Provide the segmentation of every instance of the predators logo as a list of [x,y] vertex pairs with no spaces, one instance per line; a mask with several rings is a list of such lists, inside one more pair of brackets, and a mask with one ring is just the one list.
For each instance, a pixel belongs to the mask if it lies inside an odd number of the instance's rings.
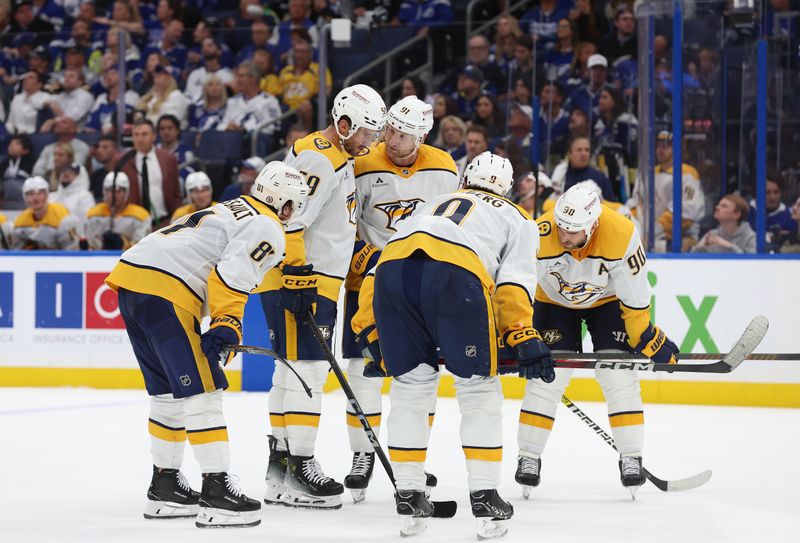
[[596,300],[604,293],[605,287],[594,285],[585,281],[581,281],[576,283],[569,283],[557,272],[551,271],[550,275],[554,276],[558,282],[559,286],[559,292],[563,298],[572,304],[577,305],[587,304]]
[[348,212],[349,218],[349,222],[354,225],[357,224],[356,219],[357,219],[356,215],[357,205],[355,191],[347,196],[346,200],[346,204]]
[[377,204],[374,207],[384,212],[388,216],[387,228],[393,231],[397,231],[397,226],[399,222],[409,217],[415,210],[420,203],[425,203],[422,199],[415,198],[408,200],[399,200]]

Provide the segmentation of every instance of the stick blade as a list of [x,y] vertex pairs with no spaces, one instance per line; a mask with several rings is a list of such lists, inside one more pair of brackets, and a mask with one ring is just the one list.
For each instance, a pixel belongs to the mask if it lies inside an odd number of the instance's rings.
[[769,327],[769,321],[764,315],[757,315],[750,323],[745,330],[738,342],[733,346],[731,350],[721,361],[730,366],[730,372],[737,367],[756,349],[763,339]]
[[677,492],[695,489],[707,483],[710,479],[712,475],[712,470],[707,470],[694,476],[683,479],[673,480],[667,482],[667,492]]
[[454,517],[457,511],[457,501],[433,501],[434,511],[432,517],[437,518],[450,518]]

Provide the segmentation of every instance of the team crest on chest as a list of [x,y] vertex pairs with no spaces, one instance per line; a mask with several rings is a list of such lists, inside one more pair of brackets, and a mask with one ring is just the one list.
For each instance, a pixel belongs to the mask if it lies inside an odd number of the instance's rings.
[[354,225],[356,224],[356,207],[357,209],[355,191],[347,196],[346,200],[346,204],[348,212],[349,218],[349,222]]
[[373,207],[380,210],[386,214],[388,218],[386,227],[391,230],[396,231],[399,222],[411,216],[420,203],[424,203],[424,200],[417,198],[406,200],[399,200],[377,204]]
[[563,298],[572,304],[577,305],[586,304],[599,299],[606,289],[603,286],[595,285],[585,281],[580,281],[573,283],[566,281],[558,272],[550,271],[549,274],[557,279],[559,287],[559,292]]

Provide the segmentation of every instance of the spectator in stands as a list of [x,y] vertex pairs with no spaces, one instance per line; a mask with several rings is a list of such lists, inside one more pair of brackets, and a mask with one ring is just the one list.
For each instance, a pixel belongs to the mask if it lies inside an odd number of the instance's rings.
[[82,127],[88,117],[88,115],[94,104],[94,97],[84,88],[85,80],[82,70],[66,69],[64,75],[64,80],[62,84],[62,91],[48,104],[56,117],[43,122],[40,132],[49,132],[53,127],[57,118],[65,116],[75,121],[78,127]]
[[798,197],[791,209],[791,217],[794,222],[794,229],[795,235],[788,235],[780,249],[780,253],[796,253],[800,252],[800,197]]
[[[44,45],[40,45],[31,51],[28,58],[29,70],[41,74],[44,78],[45,86],[49,87],[50,79],[52,74],[50,69],[51,57],[49,50]],[[49,88],[44,89],[49,92]]]
[[713,218],[720,223],[718,227],[706,233],[697,244],[690,249],[692,253],[732,253],[739,254],[756,252],[756,234],[745,219],[748,209],[747,202],[740,196],[733,194],[723,197],[715,207]]
[[190,73],[187,79],[185,89],[185,93],[191,104],[197,104],[202,98],[202,90],[204,83],[213,75],[227,85],[233,78],[233,74],[230,69],[223,66],[220,61],[222,52],[217,42],[213,38],[208,38],[203,41],[202,46],[203,65],[197,68]]
[[142,58],[142,54],[138,46],[131,40],[126,40],[125,56],[123,60],[119,60],[119,42],[121,31],[118,27],[114,26],[107,32],[105,41],[106,45],[105,50],[101,55],[111,57],[116,65],[124,61],[128,72],[131,73],[138,68]]
[[[56,142],[47,145],[41,152],[37,160],[33,170],[33,175],[40,176],[45,176],[47,172],[51,171],[54,166],[55,147],[60,144],[67,145],[70,147],[73,157],[69,162],[78,162],[81,164],[85,164],[89,154],[89,146],[83,141],[76,138],[77,129],[77,125],[73,119],[69,117],[63,116],[55,119],[53,131],[57,138]],[[55,190],[58,179],[56,178],[53,185],[53,190]]]
[[565,153],[569,136],[569,115],[563,107],[564,95],[561,85],[554,80],[543,85],[540,95],[540,108],[537,127],[541,146],[540,159],[544,163],[552,154],[561,156]]
[[484,77],[480,69],[473,66],[468,66],[463,69],[458,77],[457,88],[457,92],[451,96],[457,104],[459,115],[462,119],[470,119],[474,114],[478,98],[482,93],[482,88]]
[[86,213],[95,205],[95,200],[89,189],[89,178],[88,173],[83,165],[76,162],[73,162],[62,169],[59,174],[59,182],[58,189],[50,195],[50,201],[64,205],[70,212],[81,224],[78,233],[83,234],[83,221],[86,217]]
[[143,95],[151,91],[155,80],[155,72],[156,66],[160,66],[164,68],[168,67],[169,62],[159,51],[151,51],[146,56],[143,69],[134,70],[130,75],[130,88],[140,95]]
[[[61,173],[71,164],[76,161],[73,146],[69,143],[56,142],[53,147],[51,164],[46,170],[43,177],[49,182],[51,192],[56,191],[58,187]],[[37,171],[35,166],[34,171]]]
[[249,195],[252,187],[257,176],[266,164],[263,159],[257,156],[252,156],[241,163],[236,181],[225,187],[220,197],[220,201],[223,202],[237,198],[243,195]]
[[13,249],[20,250],[54,250],[77,249],[79,240],[78,231],[79,223],[77,219],[69,213],[68,209],[61,204],[48,202],[49,192],[49,183],[42,178],[34,176],[25,181],[22,188],[27,208],[15,219],[13,234]]
[[465,145],[466,129],[466,125],[462,119],[454,115],[449,115],[441,119],[438,138],[433,145],[449,153],[454,160],[460,159],[466,152]]
[[288,58],[288,53],[292,46],[291,35],[293,30],[298,29],[304,29],[308,31],[313,48],[317,46],[319,37],[317,29],[310,18],[311,12],[311,0],[289,0],[288,5],[288,13],[285,21],[280,22],[276,30],[275,34],[271,36],[269,43],[276,48],[277,55],[281,62]]
[[[119,75],[118,66],[114,64],[104,71],[102,80],[107,91],[99,95],[96,99],[88,120],[83,130],[90,131],[100,132],[104,134],[110,134],[114,129],[117,112],[117,107],[116,103],[119,93]],[[139,102],[139,96],[133,91],[129,89],[125,92],[124,100],[126,105],[126,113],[129,114],[133,112],[134,108]]]
[[614,30],[599,45],[599,51],[607,60],[613,64],[624,58],[633,59],[637,59],[638,44],[635,29],[635,18],[632,7],[626,4],[622,4],[616,11],[614,22]]
[[409,96],[415,96],[423,101],[427,101],[428,99],[426,87],[425,83],[417,76],[409,76],[404,79],[401,85],[400,92],[400,99]]
[[115,136],[111,135],[104,135],[91,147],[92,169],[92,173],[90,177],[90,190],[98,203],[103,200],[103,184],[106,174],[110,171],[109,166],[117,152],[117,141]]
[[604,56],[597,54],[590,56],[587,63],[589,73],[589,82],[577,88],[572,94],[566,107],[571,110],[576,107],[583,109],[589,117],[590,122],[590,126],[592,126],[597,116],[597,108],[601,92],[608,87],[607,79],[608,73],[608,66],[607,61]]
[[545,63],[548,81],[562,77],[570,71],[575,57],[576,33],[573,24],[567,18],[559,20],[557,28],[556,41],[552,49],[547,52],[545,56]]
[[180,91],[174,78],[163,66],[157,65],[154,70],[155,76],[153,87],[148,93],[143,96],[137,107],[151,123],[156,123],[161,116],[168,114],[174,115],[182,126],[187,123],[189,101]]
[[[313,50],[309,41],[297,41],[294,46],[291,53],[292,63],[282,69],[279,75],[280,97],[289,108],[296,111],[301,122],[306,126],[313,126],[315,109],[314,105],[316,97],[320,91],[320,68],[318,63],[312,61]],[[332,78],[330,70],[326,70],[325,76],[326,88],[329,95],[332,85]]]
[[[773,239],[777,241],[797,233],[796,224],[792,219],[790,210],[782,201],[783,188],[786,184],[782,174],[771,167],[767,172],[765,209],[766,207],[766,228],[767,234],[766,239],[768,245],[773,245]],[[756,230],[757,208],[757,201],[753,198],[750,203],[748,220],[751,227]]]
[[509,78],[512,83],[512,91],[514,83],[520,79],[528,82],[528,87],[533,88],[534,68],[536,71],[536,80],[538,85],[541,85],[545,79],[544,73],[541,62],[535,65],[533,61],[533,52],[534,44],[533,39],[529,36],[525,35],[520,39],[515,48],[515,55],[514,60],[509,63],[507,67],[507,72],[510,72]]
[[522,78],[518,78],[513,83],[512,90],[513,102],[508,108],[508,112],[515,107],[520,109],[532,118],[532,108],[531,104],[532,92],[532,82]]
[[489,137],[486,128],[481,125],[472,125],[467,129],[465,143],[466,154],[456,161],[459,177],[462,177],[467,166],[476,156],[488,150],[489,146]]
[[49,41],[48,36],[51,36],[55,31],[55,27],[50,23],[35,14],[32,0],[22,0],[16,3],[16,7],[13,14],[13,21],[10,26],[10,32],[12,35],[24,32],[30,32],[37,36],[38,41],[42,42]]
[[212,199],[212,184],[211,180],[205,172],[200,171],[190,173],[186,178],[185,186],[187,195],[189,199],[189,203],[178,208],[172,215],[171,221],[174,222],[181,217],[209,207],[216,204]]
[[568,72],[562,75],[561,81],[565,89],[566,96],[569,96],[589,80],[588,59],[597,53],[597,48],[595,44],[591,42],[579,42],[575,47],[575,53],[572,64]]
[[578,41],[598,43],[608,34],[608,22],[601,9],[596,9],[591,0],[575,0],[575,6],[569,13],[569,18],[574,24],[576,28]]
[[26,134],[17,134],[10,138],[7,149],[7,158],[0,162],[0,209],[24,209],[25,205],[22,190],[22,185],[27,178],[32,176],[33,167],[35,162],[31,140]]
[[397,16],[397,20],[402,23],[418,27],[417,35],[423,35],[428,33],[430,27],[436,26],[453,22],[454,17],[450,0],[402,0]]
[[476,35],[469,39],[467,55],[467,68],[472,67],[478,69],[483,76],[481,90],[500,96],[504,95],[507,91],[507,78],[500,66],[496,62],[494,57],[490,52],[490,42],[484,35]]
[[433,113],[434,125],[426,139],[431,142],[435,142],[441,138],[439,138],[440,130],[440,124],[442,119],[448,116],[458,116],[458,108],[456,102],[451,96],[440,94],[435,97],[433,108]]
[[520,23],[522,28],[533,38],[536,43],[538,54],[543,54],[553,46],[556,40],[558,23],[561,19],[568,18],[569,14],[568,4],[564,3],[563,5],[557,0],[541,0],[538,6],[530,8],[521,18]]
[[[168,114],[164,114],[158,120],[156,126],[160,142],[157,147],[166,151],[174,155],[180,169],[184,168],[195,160],[192,146],[186,144],[181,141],[181,130],[179,121],[174,115]],[[184,179],[188,173],[192,170],[178,172]]]
[[113,4],[112,15],[110,19],[107,17],[95,17],[94,22],[101,25],[109,26],[113,29],[117,28],[125,30],[137,37],[144,37],[146,33],[139,11],[133,0],[115,0]]
[[37,115],[53,97],[41,91],[45,80],[43,75],[37,72],[28,72],[22,78],[22,91],[15,95],[11,103],[5,125],[9,133],[13,134],[20,133],[31,134],[37,131]]
[[164,30],[163,39],[159,42],[145,50],[145,54],[156,51],[162,54],[179,73],[179,79],[183,80],[183,72],[186,66],[186,60],[188,52],[186,47],[181,42],[185,28],[182,20],[171,20]]
[[569,113],[568,134],[568,140],[570,141],[578,137],[589,138],[590,134],[589,120],[586,112],[579,108],[575,108]]
[[218,126],[218,130],[240,130],[251,132],[258,128],[264,133],[273,134],[277,127],[274,123],[261,128],[267,121],[276,120],[281,116],[280,106],[276,98],[261,91],[259,87],[260,79],[260,73],[256,65],[248,60],[238,66],[236,73],[236,82],[239,93],[228,100],[224,117]]
[[243,62],[251,59],[256,49],[266,49],[272,53],[276,63],[282,62],[281,56],[278,48],[270,43],[270,38],[272,35],[271,27],[263,20],[257,20],[252,23],[250,31],[250,38],[251,42],[240,50],[236,57],[237,66]]
[[507,124],[508,134],[505,139],[507,141],[512,141],[521,148],[523,154],[527,156],[530,152],[531,138],[532,118],[527,111],[518,105],[512,105],[509,114]]
[[190,127],[199,132],[204,132],[210,130],[217,130],[221,129],[219,126],[225,114],[227,102],[227,94],[225,84],[217,76],[213,75],[203,84],[202,100],[200,104],[192,107],[190,117]]
[[[105,177],[102,185],[103,189],[103,197],[101,202],[89,210],[86,216],[85,233],[90,250],[125,250],[133,245],[150,233],[153,222],[149,214],[144,208],[129,201],[130,181],[125,173],[120,172],[116,175],[112,172],[108,172]],[[113,214],[113,227],[111,220]]]
[[192,32],[192,45],[187,52],[187,68],[195,68],[199,66],[203,63],[202,44],[208,38],[214,39],[221,51],[220,61],[223,66],[230,68],[233,64],[233,55],[228,45],[217,39],[216,36],[219,32],[219,24],[215,18],[199,20]]
[[139,119],[134,123],[132,135],[134,149],[122,156],[118,155],[109,168],[113,170],[118,162],[126,161],[121,170],[125,173],[130,181],[129,202],[154,210],[151,214],[155,226],[162,226],[168,223],[172,214],[182,203],[177,161],[172,154],[155,146],[156,132],[154,125],[149,119]]
[[600,188],[602,192],[603,200],[612,201],[617,201],[616,197],[608,177],[600,171],[590,167],[591,155],[590,142],[588,138],[578,137],[570,142],[567,154],[567,160],[558,165],[551,176],[554,187],[558,193],[563,193],[577,183],[588,180],[594,181]]
[[508,13],[504,13],[499,17],[495,26],[495,32],[494,43],[492,52],[497,63],[504,69],[515,57],[516,49],[517,45],[524,34],[523,33],[516,18]]
[[596,146],[608,146],[615,147],[624,151],[627,158],[632,160],[636,153],[638,122],[635,116],[625,110],[625,103],[621,93],[613,87],[607,87],[601,91],[598,103],[598,116],[594,126],[594,138]]
[[518,144],[511,140],[507,139],[499,142],[495,145],[494,153],[501,157],[508,158],[512,165],[513,171],[525,171],[530,169],[530,162],[527,156],[523,155],[522,150]]
[[156,15],[156,19],[145,20],[143,24],[147,32],[147,41],[151,44],[155,44],[162,40],[164,36],[165,30],[171,21],[181,17],[181,2],[177,0],[160,0],[157,2]]
[[490,140],[501,137],[505,132],[505,119],[496,98],[490,94],[484,94],[479,97],[477,103],[475,113],[472,119],[472,124],[482,126],[485,130],[488,139]]
[[295,141],[309,134],[309,130],[304,126],[300,124],[295,124],[290,126],[286,133],[285,140],[286,150],[290,149],[293,145]]
[[275,65],[274,58],[271,52],[264,48],[258,48],[254,50],[252,57],[252,62],[256,65],[259,70],[261,77],[259,85],[263,92],[276,96],[280,94],[281,90],[278,75],[275,70]]

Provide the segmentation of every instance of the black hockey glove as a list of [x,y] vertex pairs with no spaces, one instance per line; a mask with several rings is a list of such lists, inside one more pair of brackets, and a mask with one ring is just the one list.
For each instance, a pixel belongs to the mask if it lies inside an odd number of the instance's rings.
[[107,231],[103,233],[102,240],[102,246],[104,250],[122,250],[124,243],[122,237],[118,234],[112,231]]
[[[388,376],[380,348],[379,341],[374,333],[376,329],[375,325],[371,325],[363,330],[357,335],[356,340],[362,351],[362,354],[365,359],[365,366],[363,372],[364,377],[384,377]],[[370,335],[374,336],[370,341]]]
[[320,277],[312,273],[313,265],[308,264],[303,266],[291,266],[287,265],[283,267],[282,285],[280,290],[279,299],[280,306],[293,314],[298,321],[303,321],[310,310],[314,314],[316,307],[317,289]]
[[555,378],[554,361],[550,350],[535,330],[530,328],[506,333],[503,341],[509,348],[513,357],[517,360],[519,367],[519,376],[526,379],[533,379],[538,378],[547,383],[553,382]]
[[227,365],[236,354],[230,351],[223,359],[222,350],[227,345],[238,345],[241,340],[241,325],[239,320],[234,317],[224,316],[212,319],[210,329],[201,335],[201,348],[210,364],[218,364]]

